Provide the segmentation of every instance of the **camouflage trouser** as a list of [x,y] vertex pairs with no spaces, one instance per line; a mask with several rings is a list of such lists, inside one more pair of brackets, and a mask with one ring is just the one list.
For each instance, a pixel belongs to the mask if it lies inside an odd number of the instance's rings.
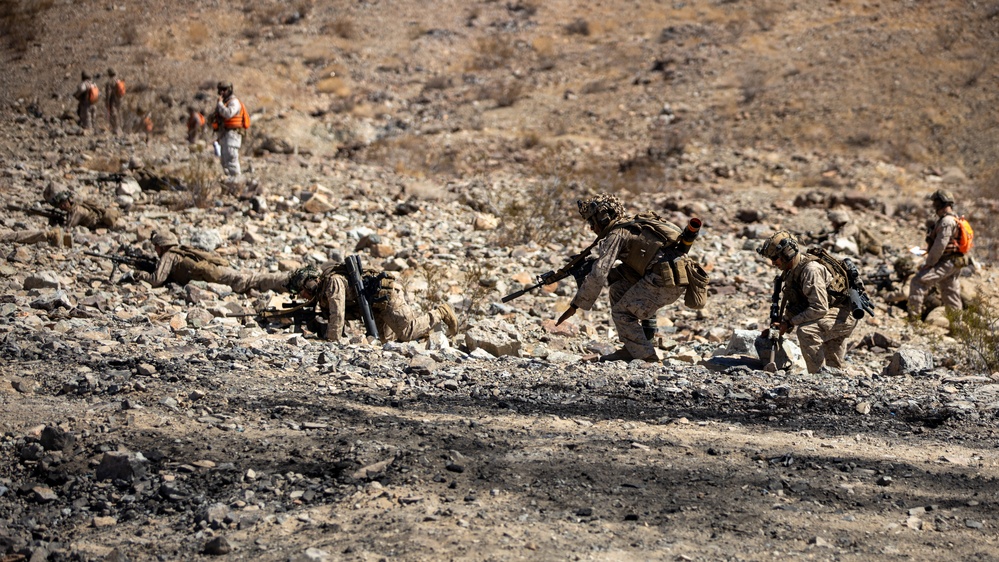
[[939,261],[935,266],[920,271],[912,278],[909,289],[908,312],[911,317],[921,317],[924,300],[931,287],[936,286],[940,291],[943,304],[948,310],[960,310],[962,306],[962,300],[960,294],[960,284],[959,280],[961,269],[954,264],[952,260],[948,259]]
[[121,125],[120,110],[121,102],[119,99],[117,102],[113,101],[107,104],[108,115],[110,132],[113,134],[121,134]]
[[657,311],[664,306],[676,301],[684,295],[687,287],[673,285],[665,286],[665,282],[659,274],[651,272],[634,283],[622,278],[612,282],[609,288],[611,307],[611,316],[625,349],[636,359],[644,359],[654,356],[656,352],[652,343],[646,337],[640,321],[646,319],[655,318]]
[[43,230],[22,230],[20,231],[0,232],[0,242],[28,244],[32,244],[48,240],[47,235],[49,231]]
[[226,175],[233,177],[237,177],[241,175],[241,169],[239,159],[239,150],[241,146],[242,137],[238,130],[228,130],[221,136],[219,140],[221,148],[221,161],[223,169]]
[[253,289],[260,291],[273,291],[277,292],[286,291],[286,285],[289,278],[289,273],[270,273],[242,272],[227,268],[219,268],[218,275],[210,281],[230,286],[235,293],[245,293]]
[[442,321],[438,310],[428,314],[416,314],[409,303],[403,290],[398,284],[390,280],[382,280],[380,296],[388,297],[386,301],[372,304],[372,311],[379,334],[383,341],[392,340],[402,342],[418,340],[428,335],[432,327]]
[[89,101],[84,100],[79,103],[78,108],[78,114],[80,127],[84,129],[88,129],[92,127],[96,120],[97,108],[95,104],[91,104]]
[[824,317],[819,320],[800,325],[796,329],[799,345],[809,373],[817,373],[824,364],[830,367],[841,368],[844,363],[846,348],[846,340],[856,327],[858,320],[852,317],[850,307],[832,308]]

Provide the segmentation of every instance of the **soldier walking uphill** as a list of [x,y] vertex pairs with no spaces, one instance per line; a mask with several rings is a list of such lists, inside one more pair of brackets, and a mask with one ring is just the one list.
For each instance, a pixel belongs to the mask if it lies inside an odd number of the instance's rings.
[[219,82],[217,86],[218,100],[216,108],[212,118],[212,126],[217,132],[217,139],[221,148],[221,159],[224,172],[231,177],[238,177],[242,174],[239,159],[239,152],[244,132],[249,126],[249,116],[243,104],[234,96],[232,84],[227,82]]
[[117,77],[114,69],[109,68],[107,72],[108,76],[108,81],[105,86],[105,91],[110,132],[114,135],[120,134],[122,130],[121,121],[121,108],[126,89],[124,81]]
[[99,97],[99,87],[92,81],[89,73],[85,71],[81,73],[81,82],[77,87],[72,96],[78,101],[78,106],[77,111],[79,119],[79,124],[82,129],[90,129],[95,123],[97,108],[96,104]]
[[228,261],[214,253],[180,245],[175,235],[168,231],[161,230],[153,233],[151,240],[159,257],[155,271],[151,273],[140,271],[134,272],[133,279],[148,282],[154,287],[159,287],[169,282],[184,285],[191,281],[200,281],[228,285],[235,293],[245,293],[253,289],[260,291],[285,291],[288,280],[288,273],[270,273],[240,272],[229,267]]
[[766,240],[757,250],[759,254],[770,260],[773,265],[783,272],[780,277],[784,313],[777,326],[781,335],[795,329],[808,372],[816,373],[825,365],[835,368],[843,368],[847,340],[859,321],[852,314],[852,308],[848,299],[830,299],[829,289],[833,282],[832,273],[816,257],[800,253],[797,238],[787,231],[779,231]]
[[[445,325],[449,336],[456,334],[458,325],[454,310],[446,303],[439,306],[428,314],[418,314],[414,312],[399,284],[384,275],[372,270],[365,270],[363,274],[365,295],[378,332],[383,339],[403,342],[417,340],[427,336],[433,327],[441,323]],[[325,340],[338,341],[343,337],[347,318],[360,316],[358,292],[347,280],[346,264],[332,263],[320,268],[308,266],[295,271],[289,279],[288,290],[304,299],[317,304],[327,319]]]
[[930,289],[935,286],[939,289],[943,305],[950,310],[960,310],[962,306],[959,280],[961,269],[966,263],[965,253],[970,247],[961,245],[961,230],[958,223],[958,218],[953,209],[955,201],[953,194],[948,191],[939,190],[929,196],[938,219],[928,234],[926,240],[928,247],[924,262],[910,282],[908,305],[909,318],[920,319],[923,311],[923,302]]
[[[605,285],[609,288],[612,319],[624,347],[599,359],[602,361],[631,360],[658,361],[658,356],[642,325],[643,320],[655,319],[658,310],[686,295],[685,303],[692,308],[702,308],[706,300],[707,276],[698,264],[684,254],[696,234],[696,228],[689,238],[676,226],[650,213],[638,215],[630,219],[624,216],[624,209],[620,199],[611,195],[601,195],[577,201],[578,212],[598,237],[591,246],[593,259],[589,273],[580,281],[578,290],[567,310],[558,320],[559,325],[578,311],[591,309]],[[695,219],[691,222],[699,228],[700,222]]]

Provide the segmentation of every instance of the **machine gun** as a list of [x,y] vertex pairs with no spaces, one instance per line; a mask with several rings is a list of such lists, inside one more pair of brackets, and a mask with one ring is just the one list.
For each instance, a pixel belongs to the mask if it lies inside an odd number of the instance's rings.
[[111,255],[103,254],[87,251],[83,254],[99,258],[112,261],[113,265],[112,270],[109,276],[110,281],[114,276],[117,271],[120,264],[125,264],[138,270],[150,273],[156,272],[158,261],[159,260],[142,255]]
[[861,277],[858,269],[854,263],[849,259],[843,259],[843,265],[847,274],[848,286],[847,295],[850,301],[851,307],[851,315],[856,319],[862,319],[865,313],[870,316],[874,316],[874,307],[867,294]]
[[257,312],[247,313],[227,314],[225,318],[239,318],[252,317],[266,322],[277,321],[281,319],[290,319],[294,323],[295,331],[302,332],[302,326],[311,324],[317,318],[317,313],[315,307],[317,299],[301,302],[291,302],[283,303],[280,308],[269,307]]
[[876,291],[880,291],[884,290],[891,291],[894,289],[894,281],[893,276],[887,265],[882,263],[874,274],[870,274],[865,278],[868,282],[872,283]]
[[120,186],[126,177],[129,177],[125,174],[120,172],[115,173],[99,174],[92,182],[99,187],[103,184],[108,183],[113,183],[117,186]]
[[379,339],[377,327],[371,309],[371,302],[377,290],[378,283],[369,283],[369,288],[366,288],[363,277],[363,271],[361,266],[360,257],[355,254],[348,257],[345,262],[348,283],[354,290],[357,295],[357,302],[359,306],[367,334],[375,339]]
[[19,211],[29,215],[40,216],[48,219],[50,226],[65,224],[68,214],[60,209],[48,209],[40,207],[23,207],[12,204],[8,204],[6,209],[13,211]]
[[770,310],[769,316],[770,324],[767,335],[770,341],[770,351],[769,362],[765,365],[764,370],[768,372],[777,372],[777,367],[776,362],[778,349],[781,345],[780,323],[783,315],[782,297],[783,274],[778,274],[775,278]]

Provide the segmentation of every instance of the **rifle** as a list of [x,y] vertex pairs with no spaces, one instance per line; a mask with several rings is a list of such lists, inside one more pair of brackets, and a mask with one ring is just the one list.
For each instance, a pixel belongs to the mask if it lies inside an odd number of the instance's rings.
[[861,277],[858,269],[854,263],[849,259],[843,259],[843,265],[847,273],[848,285],[848,289],[847,294],[851,304],[851,315],[858,320],[864,317],[865,313],[870,316],[874,316],[874,307],[867,294]]
[[301,302],[291,302],[283,303],[280,308],[269,307],[257,312],[232,314],[227,314],[224,318],[240,318],[249,317],[258,318],[264,321],[272,321],[284,318],[290,319],[294,322],[295,330],[300,331],[303,324],[309,324],[316,318],[317,314],[315,307],[317,299]]
[[19,211],[29,215],[44,217],[48,219],[50,225],[64,224],[67,218],[67,213],[59,209],[49,209],[38,207],[23,207],[12,204],[8,204],[6,209],[13,211]]
[[894,287],[894,282],[892,273],[889,270],[887,264],[881,264],[876,272],[866,277],[866,281],[873,283],[876,291],[886,290],[891,291]]
[[768,336],[771,344],[769,362],[765,365],[764,370],[768,372],[777,372],[776,359],[776,354],[777,350],[781,345],[780,323],[783,315],[782,294],[783,274],[778,274],[775,278],[770,311],[770,326],[768,330]]
[[500,300],[505,303],[520,297],[540,287],[555,283],[571,275],[579,283],[589,274],[594,260],[588,256],[596,241],[582,252],[571,256],[569,261],[563,267],[556,271],[549,271],[538,276],[536,283],[507,295]]
[[[380,339],[369,301],[372,300],[372,294],[366,289],[362,275],[363,270],[361,266],[360,257],[355,254],[348,257],[345,263],[348,283],[354,290],[357,295],[357,301],[360,308],[362,317],[367,334],[376,339]],[[373,290],[377,291],[377,287]]]
[[117,186],[120,186],[125,178],[127,177],[126,174],[118,172],[118,173],[99,174],[93,181],[98,187],[102,184],[107,183],[113,183]]
[[152,273],[156,271],[158,264],[158,260],[141,255],[111,255],[103,254],[87,251],[83,254],[112,261],[113,265],[112,270],[109,276],[109,281],[113,278],[118,269],[119,265],[123,263],[141,271]]

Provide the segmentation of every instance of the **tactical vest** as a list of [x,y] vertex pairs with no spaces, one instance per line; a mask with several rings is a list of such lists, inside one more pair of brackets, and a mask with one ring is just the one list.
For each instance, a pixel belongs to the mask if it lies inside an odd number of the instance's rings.
[[636,215],[631,221],[625,222],[611,223],[604,236],[614,229],[625,228],[634,236],[623,250],[622,263],[640,275],[644,275],[652,264],[663,257],[659,250],[671,247],[676,244],[682,231],[679,227],[672,223],[664,220],[653,212]]
[[83,225],[89,227],[103,227],[113,229],[117,227],[118,220],[122,217],[120,213],[117,209],[103,207],[89,201],[83,201],[78,204],[93,216],[95,224],[91,225]]
[[959,217],[956,213],[948,213],[937,220],[933,228],[927,236],[926,240],[928,248],[931,248],[940,232],[944,218],[952,216],[957,223],[953,232],[945,247],[942,258],[950,257],[961,253],[958,246],[961,226],[958,221]]
[[812,262],[818,262],[829,272],[830,278],[826,288],[830,308],[839,308],[847,303],[847,279],[845,269],[840,272],[836,270],[837,265],[842,269],[842,265],[834,264],[820,256],[809,254],[803,254],[797,267],[785,273],[782,281],[784,286],[785,308],[791,315],[795,316],[805,311],[809,305],[808,300],[801,289],[801,278],[807,265]]
[[[334,275],[343,277],[346,289],[345,296],[345,305],[347,309],[345,316],[352,319],[358,319],[360,313],[356,293],[347,279],[347,267],[345,263],[334,263],[321,266],[322,273],[319,282],[318,294],[322,304],[328,307],[329,303],[325,299],[329,292],[332,281]],[[369,305],[373,310],[381,310],[385,308],[389,294],[395,283],[391,276],[378,280],[379,287]],[[368,288],[369,278],[377,278],[380,272],[364,268],[362,272],[362,280]]]

